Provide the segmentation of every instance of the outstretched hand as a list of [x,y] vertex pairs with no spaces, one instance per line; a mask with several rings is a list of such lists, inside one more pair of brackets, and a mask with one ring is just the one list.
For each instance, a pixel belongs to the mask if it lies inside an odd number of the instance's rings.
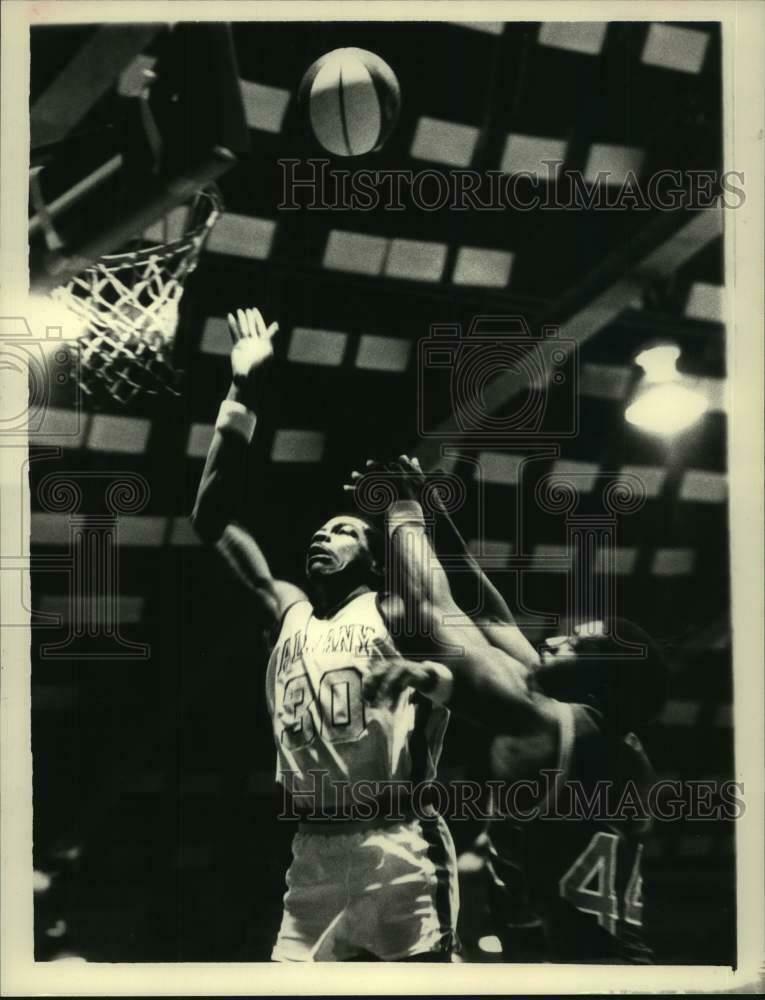
[[350,483],[344,484],[343,489],[347,492],[355,493],[359,485],[360,480],[367,476],[373,476],[388,479],[396,491],[399,498],[413,500],[420,502],[422,498],[422,493],[426,483],[426,477],[417,458],[401,455],[397,459],[387,462],[381,462],[370,459],[366,460],[364,472],[353,470],[350,475]]
[[279,327],[278,323],[274,322],[267,326],[259,309],[255,308],[239,309],[234,313],[229,313],[227,317],[228,324],[233,343],[231,358],[233,382],[238,389],[245,388],[255,372],[263,366],[273,355],[272,339]]

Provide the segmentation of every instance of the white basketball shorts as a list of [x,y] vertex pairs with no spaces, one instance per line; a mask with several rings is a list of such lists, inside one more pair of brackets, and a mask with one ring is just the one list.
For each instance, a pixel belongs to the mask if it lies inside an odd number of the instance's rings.
[[304,823],[293,839],[293,860],[287,872],[282,924],[271,957],[281,962],[371,960],[393,961],[431,952],[449,953],[455,944],[458,901],[456,858],[452,838],[442,817],[367,827],[360,823],[329,823],[321,825],[321,833]]

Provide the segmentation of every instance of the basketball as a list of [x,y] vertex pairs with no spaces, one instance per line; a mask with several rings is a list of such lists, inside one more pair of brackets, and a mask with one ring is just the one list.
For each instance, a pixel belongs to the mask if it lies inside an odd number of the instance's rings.
[[349,47],[331,51],[314,62],[304,76],[299,91],[299,98],[308,115],[313,133],[323,148],[339,156],[358,156],[381,148],[393,130],[400,110],[400,87],[394,71],[378,56],[366,50]]

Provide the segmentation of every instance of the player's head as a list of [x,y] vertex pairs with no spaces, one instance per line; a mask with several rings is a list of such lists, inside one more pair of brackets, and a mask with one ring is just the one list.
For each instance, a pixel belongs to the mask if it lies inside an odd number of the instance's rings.
[[667,664],[657,645],[643,629],[626,619],[612,618],[602,622],[589,622],[576,626],[571,634],[546,640],[540,649],[540,665],[535,672],[535,681],[545,694],[562,701],[585,703],[603,713],[604,719],[610,727],[625,732],[641,726],[658,713],[666,699]]
[[311,537],[306,555],[306,573],[311,582],[342,573],[353,584],[364,582],[375,588],[379,583],[382,573],[382,537],[376,527],[368,520],[353,514],[339,514],[329,519]]

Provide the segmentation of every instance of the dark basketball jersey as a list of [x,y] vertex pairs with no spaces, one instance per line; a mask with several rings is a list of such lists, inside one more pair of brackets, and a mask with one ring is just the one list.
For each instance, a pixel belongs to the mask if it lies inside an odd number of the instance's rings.
[[[544,937],[545,959],[560,962],[651,963],[652,954],[643,937],[643,897],[642,858],[650,821],[645,809],[645,790],[653,772],[639,740],[633,733],[618,739],[605,733],[599,713],[588,706],[559,703],[561,723],[561,751],[558,772],[546,775],[547,797],[529,819],[509,817],[489,822],[491,897],[499,934],[511,952],[513,945],[513,928],[527,928],[537,923]],[[533,812],[524,807],[524,817]]]

